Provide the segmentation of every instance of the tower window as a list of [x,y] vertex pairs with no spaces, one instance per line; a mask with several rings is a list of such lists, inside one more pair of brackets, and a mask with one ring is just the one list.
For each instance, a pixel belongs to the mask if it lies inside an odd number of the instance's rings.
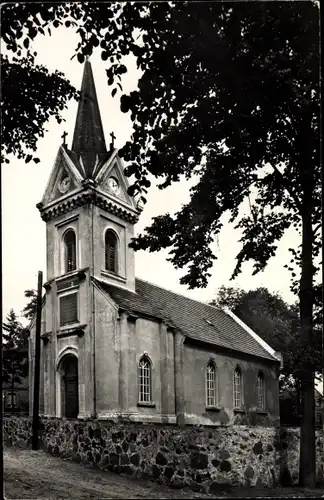
[[140,403],[148,403],[152,401],[151,380],[151,363],[149,359],[144,355],[140,360],[138,368],[138,373],[139,393],[138,397]]
[[114,273],[117,273],[118,269],[117,268],[117,238],[115,234],[112,230],[107,230],[105,234],[105,269]]
[[78,309],[77,305],[78,297],[77,293],[68,294],[60,297],[60,327],[67,324],[74,323],[78,321]]
[[75,232],[71,229],[66,232],[64,236],[65,254],[65,272],[67,272],[72,271],[76,269],[76,239]]
[[216,406],[216,371],[215,366],[213,362],[209,362],[206,369],[206,402],[207,406]]
[[264,377],[262,373],[263,372],[259,372],[257,380],[257,386],[258,404],[258,408],[264,410],[265,408],[265,390]]
[[241,408],[242,404],[242,376],[241,371],[239,367],[237,367],[234,372],[233,385],[233,400],[234,408]]

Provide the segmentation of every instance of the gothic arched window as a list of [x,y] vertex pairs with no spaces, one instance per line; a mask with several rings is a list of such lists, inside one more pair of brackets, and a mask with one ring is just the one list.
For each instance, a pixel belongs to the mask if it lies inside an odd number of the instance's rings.
[[258,373],[257,382],[257,386],[258,408],[264,410],[265,406],[265,390],[264,377],[262,372],[260,372]]
[[65,272],[67,272],[72,271],[76,269],[76,239],[75,232],[71,229],[70,229],[65,233],[64,237],[65,253]]
[[143,356],[139,361],[138,370],[138,401],[141,403],[148,403],[152,401],[152,389],[151,391],[152,383],[152,370],[151,363],[147,356]]
[[118,258],[117,249],[117,238],[114,232],[113,231],[108,229],[105,234],[105,269],[114,273],[117,273],[118,269],[117,268],[117,256]]
[[207,364],[206,371],[206,402],[207,406],[216,406],[216,369],[215,364],[211,361]]
[[233,402],[234,408],[241,408],[242,406],[242,375],[241,370],[238,366],[234,371],[233,384]]

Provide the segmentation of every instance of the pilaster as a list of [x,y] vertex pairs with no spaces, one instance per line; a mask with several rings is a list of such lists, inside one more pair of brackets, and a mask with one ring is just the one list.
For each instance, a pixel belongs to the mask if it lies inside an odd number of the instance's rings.
[[175,410],[177,422],[177,425],[181,427],[185,425],[184,418],[184,384],[183,365],[184,357],[183,350],[184,336],[177,330],[174,335],[174,362],[175,384]]
[[129,338],[129,327],[127,319],[127,313],[122,312],[120,316],[120,354],[119,377],[119,398],[120,408],[122,412],[128,409],[128,360]]
[[174,414],[174,391],[173,389],[174,385],[174,367],[173,344],[173,337],[172,332],[169,331],[167,326],[164,322],[160,322],[160,346],[161,360],[160,367],[161,389],[161,415],[167,415]]

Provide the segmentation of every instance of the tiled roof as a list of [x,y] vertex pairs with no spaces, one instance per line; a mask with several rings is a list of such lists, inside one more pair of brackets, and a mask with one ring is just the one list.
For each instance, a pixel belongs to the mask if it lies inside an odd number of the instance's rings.
[[269,352],[240,325],[223,310],[172,292],[140,279],[136,279],[135,292],[95,280],[98,286],[113,299],[115,303],[133,313],[149,315],[159,319],[163,319],[168,325],[178,328],[186,337],[225,348],[268,359],[276,360]]

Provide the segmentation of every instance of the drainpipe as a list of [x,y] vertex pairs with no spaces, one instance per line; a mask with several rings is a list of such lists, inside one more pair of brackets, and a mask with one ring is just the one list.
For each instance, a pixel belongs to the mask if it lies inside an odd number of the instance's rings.
[[96,418],[97,414],[96,395],[96,363],[95,350],[96,346],[95,339],[95,292],[93,284],[91,282],[91,275],[94,276],[94,206],[92,202],[90,202],[91,216],[91,243],[92,247],[91,249],[92,257],[90,279],[90,285],[92,288],[92,340],[93,372],[93,413],[92,417]]

